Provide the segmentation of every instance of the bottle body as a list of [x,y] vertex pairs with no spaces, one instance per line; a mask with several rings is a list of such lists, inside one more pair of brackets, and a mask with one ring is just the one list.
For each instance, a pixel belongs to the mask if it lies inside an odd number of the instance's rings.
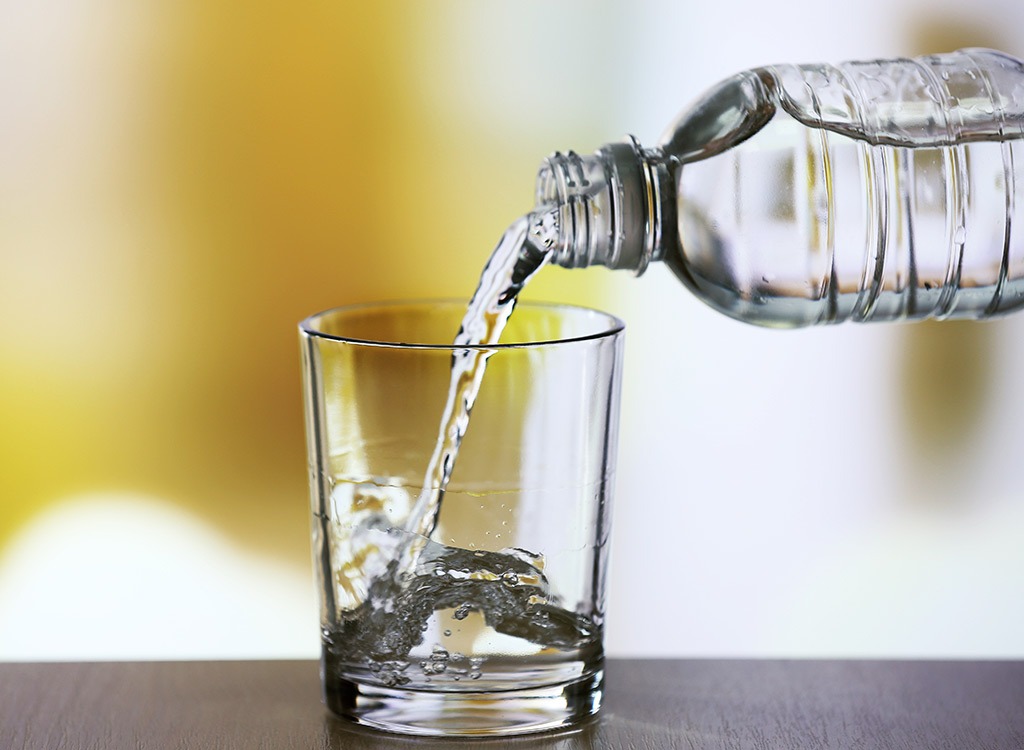
[[[639,168],[630,169],[620,147],[611,160],[606,148],[596,154],[608,185],[591,180],[588,188],[566,188],[560,198],[591,208],[597,203],[639,203],[641,208],[624,212],[610,228],[598,221],[584,263],[580,263],[578,220],[571,216],[563,234],[567,250],[555,260],[563,265],[602,264],[641,270],[650,260],[665,262],[696,295],[719,311],[748,322],[783,328],[833,322],[993,316],[1024,306],[1024,196],[1015,192],[1024,182],[1024,65],[1000,53],[972,50],[915,59],[807,66],[774,66],[740,73],[709,92],[671,127],[656,150],[632,149]],[[548,177],[538,195],[549,200],[553,192]],[[616,213],[599,204],[599,219]]]

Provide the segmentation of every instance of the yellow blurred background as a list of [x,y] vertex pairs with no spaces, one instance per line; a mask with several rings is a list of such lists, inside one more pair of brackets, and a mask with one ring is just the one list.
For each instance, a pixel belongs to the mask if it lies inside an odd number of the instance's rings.
[[[488,248],[479,238],[498,235],[509,218],[506,193],[527,206],[532,183],[485,134],[466,129],[454,139],[442,108],[414,96],[417,42],[429,15],[412,7],[320,3],[305,7],[271,2],[244,13],[224,3],[165,4],[145,11],[123,4],[115,11],[64,18],[48,11],[21,10],[21,30],[6,26],[4,46],[22,45],[17,104],[8,108],[3,179],[3,406],[2,539],[55,499],[88,489],[130,489],[167,497],[251,543],[295,557],[306,521],[294,497],[305,492],[295,324],[305,315],[337,304],[383,298],[468,295]],[[457,149],[474,152],[475,158],[445,158]],[[496,176],[519,172],[514,182]]]
[[[708,8],[657,2],[635,9],[625,3],[303,2],[58,3],[48,0],[0,7],[0,658],[313,655],[317,641],[309,569],[308,512],[296,323],[308,314],[339,304],[410,297],[468,297],[489,250],[509,222],[530,207],[536,166],[554,148],[591,149],[630,130],[649,143],[688,99],[726,74],[755,65],[929,52],[980,42],[1024,53],[1021,11],[1009,2],[976,3],[965,15],[956,3],[845,3],[825,19],[817,2],[772,9],[749,1]],[[890,368],[933,389],[910,389],[900,423],[927,458],[916,476],[929,476],[943,449],[928,442],[981,419],[992,352],[1005,333],[925,326],[908,339],[884,338],[909,353]],[[527,296],[612,308],[639,330],[628,347],[635,363],[673,359],[653,335],[670,336],[651,305],[681,304],[685,335],[719,325],[670,283],[550,270],[532,285]],[[627,397],[623,455],[627,479],[658,472],[640,446],[650,405]],[[799,652],[796,625],[781,623],[787,637],[735,634],[736,653]],[[653,641],[663,654],[730,651],[705,633]],[[928,427],[933,400],[952,381],[961,423]],[[644,525],[630,515],[614,553],[625,561],[643,544]],[[640,633],[621,625],[614,643],[619,654],[644,650]],[[676,434],[682,456],[702,442],[700,428]],[[960,362],[966,374],[954,380],[933,374],[944,361]],[[849,654],[862,646],[840,638],[819,647]],[[632,512],[620,485],[618,520]],[[972,354],[942,359],[958,341]]]

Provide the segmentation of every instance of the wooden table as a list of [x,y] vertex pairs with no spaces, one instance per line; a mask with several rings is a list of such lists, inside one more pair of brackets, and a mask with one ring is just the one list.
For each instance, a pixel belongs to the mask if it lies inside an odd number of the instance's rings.
[[1024,662],[868,662],[862,661],[612,660],[608,663],[606,704],[599,718],[576,732],[500,740],[416,740],[356,729],[330,715],[320,704],[317,663],[307,661],[144,663],[0,663],[0,747],[4,750],[233,750],[408,749],[419,746],[431,748],[539,748],[565,750],[729,749],[772,750],[838,748],[913,750],[1021,750],[1024,746]]

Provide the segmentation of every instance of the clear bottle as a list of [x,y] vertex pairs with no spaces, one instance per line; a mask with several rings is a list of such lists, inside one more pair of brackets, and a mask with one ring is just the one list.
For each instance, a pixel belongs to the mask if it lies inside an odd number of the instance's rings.
[[594,154],[554,153],[538,173],[537,203],[558,206],[559,232],[553,262],[566,267],[601,265],[642,273],[651,261],[665,262],[692,292],[717,310],[747,322],[776,327],[793,327],[845,321],[884,321],[933,317],[987,318],[1024,306],[1024,196],[1015,191],[1024,185],[1024,64],[1004,53],[971,48],[937,56],[828,65],[779,65],[742,72],[713,88],[670,127],[658,148],[645,149],[634,139],[602,147]]

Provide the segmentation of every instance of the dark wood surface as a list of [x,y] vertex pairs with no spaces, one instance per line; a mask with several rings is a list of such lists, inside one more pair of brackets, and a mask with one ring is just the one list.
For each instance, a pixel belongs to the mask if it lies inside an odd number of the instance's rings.
[[315,750],[345,748],[406,749],[421,746],[432,748],[542,748],[563,750],[740,749],[753,750],[843,748],[929,750],[1021,750],[1024,746],[1024,662],[873,662],[853,661],[613,660],[608,664],[606,703],[599,718],[578,731],[507,740],[415,740],[355,729],[330,715],[320,703],[317,665],[310,661],[143,663],[0,664],[0,747],[4,750],[233,750]]

